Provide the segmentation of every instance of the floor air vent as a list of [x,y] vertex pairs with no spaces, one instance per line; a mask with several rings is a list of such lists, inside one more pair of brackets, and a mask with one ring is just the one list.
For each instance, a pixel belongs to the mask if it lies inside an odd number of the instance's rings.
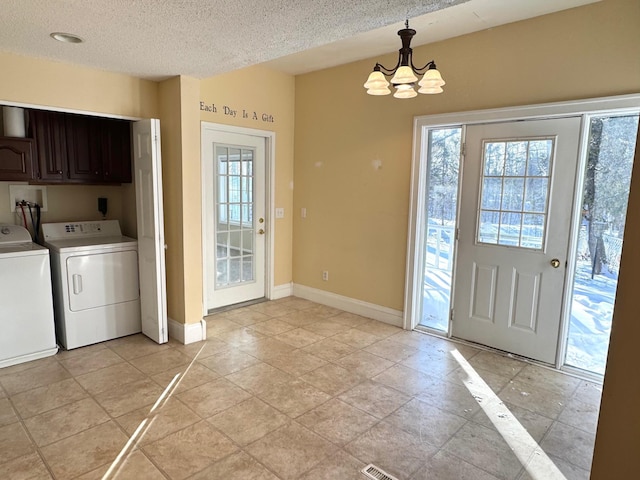
[[378,480],[398,480],[398,479],[385,472],[372,464],[370,464],[361,470],[364,475],[371,479]]

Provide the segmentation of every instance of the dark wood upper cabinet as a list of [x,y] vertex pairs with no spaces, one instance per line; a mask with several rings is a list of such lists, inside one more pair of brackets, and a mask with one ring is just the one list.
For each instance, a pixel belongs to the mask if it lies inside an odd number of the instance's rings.
[[37,156],[32,183],[114,184],[131,183],[131,142],[129,121],[66,113],[30,110],[30,133],[35,141]]
[[23,138],[5,137],[0,139],[0,180],[9,181],[28,181],[32,179],[33,171],[32,164],[34,143],[33,139]]
[[108,145],[104,138],[101,128],[101,118],[73,115],[66,115],[65,120],[68,161],[68,178],[72,181],[79,180],[92,183],[103,181],[103,152],[108,149]]
[[103,154],[103,176],[106,181],[117,181],[123,183],[131,183],[132,179],[131,162],[132,155],[131,148],[131,127],[130,122],[122,120],[107,120],[103,125],[103,141],[106,145]]
[[29,129],[30,135],[35,141],[36,156],[34,181],[38,183],[62,183],[65,179],[67,168],[66,128],[64,114],[53,112],[37,110],[29,110]]

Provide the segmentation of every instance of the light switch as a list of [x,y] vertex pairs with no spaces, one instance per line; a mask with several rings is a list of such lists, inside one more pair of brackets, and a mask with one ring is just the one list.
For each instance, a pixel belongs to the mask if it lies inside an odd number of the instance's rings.
[[285,218],[284,217],[284,208],[276,208],[275,211],[275,215],[277,219]]

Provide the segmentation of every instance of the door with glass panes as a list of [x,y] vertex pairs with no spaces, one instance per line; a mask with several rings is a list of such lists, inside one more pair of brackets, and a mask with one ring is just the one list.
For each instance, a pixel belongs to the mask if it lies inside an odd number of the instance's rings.
[[208,310],[265,297],[265,240],[266,236],[265,197],[265,137],[209,130],[205,128],[203,132],[203,148],[205,184],[205,212],[206,294],[206,306]]
[[581,119],[571,118],[524,121],[467,126],[465,139],[466,149],[460,211],[458,256],[456,266],[452,330],[454,336],[548,363],[555,363],[558,344],[576,172]]

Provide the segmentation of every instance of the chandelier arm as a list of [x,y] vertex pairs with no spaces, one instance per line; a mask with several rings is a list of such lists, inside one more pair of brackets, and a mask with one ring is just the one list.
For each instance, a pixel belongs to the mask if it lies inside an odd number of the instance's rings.
[[422,67],[416,67],[413,63],[413,56],[411,59],[411,66],[414,72],[419,74],[423,74],[430,68],[436,68],[434,59],[430,61]]
[[399,57],[397,64],[391,69],[388,68],[379,63],[376,63],[374,70],[378,69],[386,76],[390,76],[394,75],[398,68],[399,68],[401,61]]

